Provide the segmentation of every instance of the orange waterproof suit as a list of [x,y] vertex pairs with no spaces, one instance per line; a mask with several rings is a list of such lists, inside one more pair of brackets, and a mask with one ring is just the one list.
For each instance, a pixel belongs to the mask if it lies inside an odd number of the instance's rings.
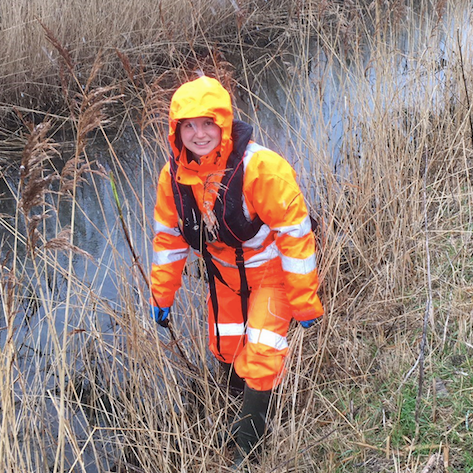
[[[242,243],[244,265],[250,293],[248,303],[247,323],[244,322],[240,300],[241,276],[237,268],[234,249],[221,241],[208,241],[206,246],[225,283],[216,279],[216,292],[218,300],[218,318],[214,313],[214,306],[209,303],[208,331],[210,349],[217,358],[226,363],[233,363],[236,372],[252,389],[263,391],[272,389],[280,381],[288,348],[286,336],[291,318],[301,321],[314,319],[323,315],[323,308],[317,295],[318,283],[315,253],[315,240],[305,202],[295,178],[295,171],[281,156],[249,140],[242,158],[243,167],[242,204],[244,213],[250,221],[258,217],[263,222],[255,236]],[[181,85],[172,98],[169,119],[169,139],[172,150],[170,161],[163,168],[159,178],[154,216],[155,222],[154,253],[151,275],[153,299],[162,307],[170,307],[181,284],[181,276],[189,251],[189,245],[183,237],[182,219],[177,210],[172,180],[190,188],[209,234],[219,231],[213,211],[222,177],[228,171],[227,164],[231,152],[241,141],[234,131],[233,113],[230,96],[217,80],[205,77]],[[198,163],[189,156],[179,137],[179,120],[209,116],[221,129],[221,144]]]

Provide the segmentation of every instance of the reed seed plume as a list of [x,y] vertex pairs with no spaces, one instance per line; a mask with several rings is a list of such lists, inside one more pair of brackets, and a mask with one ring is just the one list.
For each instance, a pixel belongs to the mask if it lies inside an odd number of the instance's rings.
[[58,154],[57,146],[47,135],[51,127],[51,122],[47,121],[35,126],[29,122],[27,126],[29,133],[27,142],[23,151],[20,169],[20,176],[23,181],[31,176],[31,173],[41,168],[45,161],[49,159],[54,154]]
[[[221,80],[232,95],[236,116],[254,125],[256,141],[285,156],[294,167],[312,215],[318,217],[320,295],[326,308],[322,323],[305,331],[295,321],[290,327],[286,375],[273,395],[271,427],[251,472],[423,473],[434,465],[451,473],[471,471],[473,316],[473,218],[471,98],[471,4],[465,0],[325,1],[252,0],[183,2],[167,0],[151,5],[141,0],[67,3],[21,0],[2,7],[0,57],[6,58],[0,78],[2,103],[17,106],[1,108],[0,263],[0,471],[101,472],[225,472],[233,460],[232,431],[242,397],[228,389],[224,374],[207,347],[207,287],[201,259],[189,258],[171,313],[173,335],[150,319],[146,278],[152,259],[153,210],[159,173],[168,157],[168,106],[174,89],[200,72]],[[205,183],[209,196],[215,197],[219,175]]]
[[[52,125],[47,121],[35,126],[28,124],[29,132],[26,145],[22,155],[20,170],[20,184],[21,196],[18,207],[22,210],[26,225],[29,245],[30,250],[33,251],[40,237],[37,228],[47,215],[44,211],[44,207],[47,207],[46,195],[51,193],[51,186],[53,182],[58,180],[59,176],[52,168],[50,164],[51,159],[58,155],[57,144],[52,141],[47,135]],[[33,216],[32,212],[35,207],[41,207],[41,211]]]
[[51,29],[49,29],[40,19],[36,19],[46,33],[45,36],[48,42],[58,51],[70,73],[73,74],[74,72],[74,64],[72,59],[70,53],[55,36]]
[[170,99],[172,93],[172,89],[166,88],[161,84],[166,78],[167,74],[153,81],[151,85],[145,85],[144,92],[145,92],[139,122],[139,126],[141,139],[144,145],[152,152],[157,149],[161,150],[167,148],[167,144],[166,135],[168,123],[167,116]]
[[116,102],[120,97],[120,95],[110,95],[115,87],[102,87],[90,90],[90,92],[80,96],[77,100],[76,105],[78,111],[77,134],[77,148],[76,152],[79,156],[84,151],[89,133],[97,129],[106,125],[109,121],[104,109],[108,105]]
[[71,245],[71,231],[69,227],[64,227],[57,236],[47,241],[44,246],[44,249],[52,251],[71,251],[91,259],[94,259],[88,252],[82,249],[75,245]]
[[116,49],[116,53],[127,76],[130,82],[134,87],[139,87],[137,86],[141,85],[136,82],[140,79],[140,74],[135,70],[132,67],[130,59],[128,55]]

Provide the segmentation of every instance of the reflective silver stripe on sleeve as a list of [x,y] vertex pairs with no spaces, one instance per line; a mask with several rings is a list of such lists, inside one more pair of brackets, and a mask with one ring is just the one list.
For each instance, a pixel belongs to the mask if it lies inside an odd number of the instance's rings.
[[155,234],[160,233],[164,233],[175,236],[180,236],[180,231],[178,227],[171,228],[155,220],[154,223],[154,230]]
[[314,254],[304,259],[299,259],[286,256],[280,254],[282,265],[283,270],[289,272],[297,274],[305,275],[310,273],[316,269],[316,259]]
[[181,249],[169,250],[165,250],[153,253],[153,264],[158,265],[162,265],[171,263],[187,258],[189,252],[189,248],[183,248]]
[[[232,323],[226,324],[218,323],[219,336],[241,336],[245,334],[245,327],[244,323]],[[217,328],[214,323],[214,333],[217,334]]]
[[312,231],[310,218],[308,215],[300,224],[273,228],[273,230],[277,231],[280,235],[285,234],[283,235],[288,235],[295,238],[302,238],[308,234]]
[[243,159],[244,170],[246,170],[247,166],[253,155],[256,152],[267,149],[267,148],[264,147],[256,143],[250,143],[247,147],[244,154]]
[[284,337],[274,332],[264,329],[256,329],[248,327],[247,329],[248,339],[249,343],[257,344],[259,343],[276,349],[277,350],[282,350],[288,347],[287,339]]
[[279,253],[275,242],[270,243],[263,251],[253,256],[245,261],[245,268],[253,268],[258,267],[279,256]]
[[263,243],[271,231],[269,227],[267,225],[263,224],[260,228],[258,232],[254,237],[247,241],[242,244],[242,246],[248,248],[257,249],[262,247]]

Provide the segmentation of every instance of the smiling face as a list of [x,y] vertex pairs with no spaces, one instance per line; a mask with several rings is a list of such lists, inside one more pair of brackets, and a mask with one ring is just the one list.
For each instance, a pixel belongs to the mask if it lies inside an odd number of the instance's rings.
[[199,118],[185,119],[181,121],[180,130],[180,135],[183,145],[198,158],[207,155],[219,145],[221,140],[221,128],[215,124],[212,118],[204,117],[197,117]]

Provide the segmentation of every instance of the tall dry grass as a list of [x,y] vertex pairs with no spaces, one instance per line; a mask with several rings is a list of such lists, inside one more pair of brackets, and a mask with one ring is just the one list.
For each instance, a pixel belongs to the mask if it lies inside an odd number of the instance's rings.
[[207,55],[217,48],[227,53],[238,49],[238,35],[244,35],[247,47],[256,47],[254,36],[262,40],[262,46],[283,33],[294,8],[291,2],[283,1],[236,0],[186,1],[162,0],[155,2],[140,0],[127,1],[69,2],[32,0],[21,0],[14,3],[3,2],[0,13],[0,60],[3,66],[0,75],[0,102],[29,108],[49,110],[60,107],[62,102],[61,85],[57,72],[59,65],[57,53],[46,40],[42,25],[52,30],[61,44],[67,47],[74,62],[80,65],[79,76],[88,77],[90,66],[100,51],[104,57],[104,66],[98,79],[103,84],[115,83],[118,77],[124,76],[116,51],[121,51],[142,67],[141,73],[146,73],[148,79],[170,67],[186,62],[194,65],[202,54]]
[[[464,3],[422,1],[344,5],[329,2],[299,3],[285,46],[254,60],[246,57],[242,36],[238,69],[232,71],[220,55],[196,63],[232,86],[240,115],[257,126],[257,139],[287,156],[297,168],[311,208],[323,221],[319,267],[326,313],[322,327],[305,331],[294,324],[290,334],[291,353],[286,376],[273,398],[274,416],[261,460],[251,471],[343,472],[362,471],[421,472],[431,455],[439,452],[449,472],[472,469],[470,432],[472,323],[472,190],[470,178],[473,146],[467,97],[471,87],[471,53]],[[131,471],[135,472],[226,471],[231,461],[229,427],[241,401],[226,389],[223,377],[206,348],[204,282],[192,262],[172,314],[176,340],[148,318],[147,288],[137,265],[149,268],[152,204],[157,175],[167,152],[165,113],[171,91],[167,77],[177,81],[189,76],[188,61],[177,55],[174,67],[146,81],[132,73],[141,70],[139,60],[126,53],[119,58],[127,86],[104,88],[99,78],[108,70],[107,58],[94,53],[88,76],[81,75],[81,54],[70,55],[71,67],[62,66],[62,93],[67,98],[75,148],[66,165],[59,158],[47,122],[34,126],[23,116],[24,147],[20,181],[8,180],[16,212],[0,216],[6,237],[2,240],[0,390],[1,395],[0,468],[5,471]],[[123,101],[123,116],[141,144],[132,167],[122,156],[106,122],[116,101]],[[105,166],[117,176],[117,190],[131,244],[142,259],[134,261],[124,236]],[[48,23],[58,63],[69,58],[59,31]],[[91,139],[101,136],[108,158],[97,161]],[[98,240],[100,253],[89,254]],[[360,11],[370,15],[363,23]]]

